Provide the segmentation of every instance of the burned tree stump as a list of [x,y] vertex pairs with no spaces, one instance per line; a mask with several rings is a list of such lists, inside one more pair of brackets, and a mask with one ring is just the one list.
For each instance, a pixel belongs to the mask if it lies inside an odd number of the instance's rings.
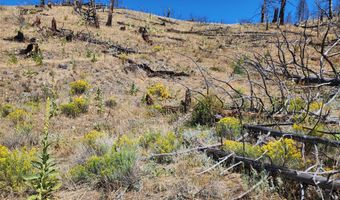
[[27,45],[26,49],[24,49],[20,50],[19,54],[24,55],[26,55],[30,53],[30,51],[31,53],[34,47],[34,45],[35,44],[31,43]]
[[97,14],[94,19],[94,24],[96,28],[100,28],[99,20]]
[[185,114],[186,113],[189,111],[191,104],[191,91],[188,89],[187,88],[185,95],[185,99],[181,101],[182,110]]
[[25,38],[23,33],[20,31],[19,30],[17,34],[13,39],[15,40],[13,41],[24,42]]
[[278,8],[275,8],[273,18],[272,23],[277,23],[278,21],[278,10],[279,12]]
[[38,28],[41,24],[41,20],[39,16],[36,16],[36,18],[32,25],[33,26],[37,26]]
[[57,23],[54,17],[53,18],[51,22],[51,29],[53,32],[57,32],[58,31],[57,28]]
[[150,40],[149,35],[149,34],[146,28],[144,27],[140,27],[139,29],[139,33],[143,34],[142,35],[143,40],[147,42],[147,43],[151,45],[154,43]]
[[149,94],[146,94],[145,99],[146,104],[149,105],[149,106],[154,104],[154,102],[152,98]]
[[30,41],[31,42],[27,45],[26,49],[23,49],[19,51],[19,54],[22,55],[27,55],[33,52],[38,53],[40,51],[39,48],[38,43],[37,45],[36,40],[35,38],[31,38]]
[[73,34],[71,33],[67,35],[66,35],[65,39],[66,37],[66,41],[71,42],[73,39]]
[[52,9],[52,3],[49,1],[47,5],[48,7],[48,8]]

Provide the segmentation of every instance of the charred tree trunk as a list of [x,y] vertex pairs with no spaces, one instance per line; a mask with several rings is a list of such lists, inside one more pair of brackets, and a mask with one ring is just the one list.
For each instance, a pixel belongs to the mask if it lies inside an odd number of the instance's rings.
[[145,99],[146,105],[150,105],[149,106],[154,104],[154,102],[152,98],[149,94],[146,94]]
[[186,113],[189,111],[191,103],[191,91],[188,89],[187,88],[185,95],[185,97],[184,101],[181,102],[182,108],[183,108],[183,112]]
[[265,22],[266,12],[266,8],[267,4],[266,6],[266,0],[264,0],[261,10],[261,23],[264,23]]
[[111,0],[110,2],[110,6],[109,10],[108,17],[107,21],[106,26],[112,26],[112,17],[113,11],[115,0]]
[[55,19],[54,16],[51,22],[51,30],[54,32],[58,31],[57,30],[57,24]]
[[332,19],[333,17],[333,0],[328,0],[328,5],[329,3],[328,7],[329,11],[328,10],[329,14],[329,18]]
[[273,18],[272,23],[277,23],[278,21],[278,10],[279,12],[278,8],[275,8]]
[[14,41],[20,42],[24,42],[25,40],[24,34],[20,31],[19,30],[17,34],[14,38],[13,37]]
[[281,0],[280,13],[279,15],[280,25],[284,25],[285,21],[285,11],[287,0]]
[[96,12],[96,5],[95,0],[91,0],[90,3],[92,10],[93,8],[94,23],[94,24],[96,28],[100,28],[99,20],[98,16]]
[[35,26],[40,27],[41,23],[41,20],[39,16],[36,16],[36,18],[32,25],[33,26]]
[[300,135],[292,133],[279,131],[265,127],[254,125],[244,125],[243,128],[248,130],[250,131],[252,135],[259,135],[260,133],[267,134],[269,133],[269,135],[276,138],[280,138],[282,137],[286,138],[290,138],[297,141],[312,144],[322,144],[327,146],[339,148],[340,146],[340,141],[326,139],[318,137],[302,135]]

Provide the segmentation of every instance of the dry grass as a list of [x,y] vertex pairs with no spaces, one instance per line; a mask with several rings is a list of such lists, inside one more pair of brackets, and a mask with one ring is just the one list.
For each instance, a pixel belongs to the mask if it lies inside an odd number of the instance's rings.
[[[13,37],[20,28],[18,7],[0,7],[0,30],[7,30],[0,32],[0,104],[7,102],[19,106],[36,99],[43,101],[45,87],[53,88],[57,95],[56,103],[59,105],[69,101],[70,82],[81,79],[88,81],[92,87],[87,96],[90,102],[89,111],[73,119],[60,114],[50,120],[50,128],[55,151],[62,173],[66,172],[75,161],[74,154],[78,152],[75,148],[84,134],[94,129],[100,129],[116,137],[129,133],[137,138],[150,130],[165,132],[175,129],[182,118],[156,113],[150,114],[150,108],[144,105],[141,101],[150,85],[161,82],[170,89],[172,98],[160,103],[165,104],[178,104],[184,98],[185,90],[184,86],[204,92],[204,82],[198,69],[193,62],[182,54],[192,58],[205,70],[215,77],[225,80],[231,78],[233,70],[232,65],[235,57],[270,51],[276,38],[268,34],[259,38],[248,32],[279,33],[273,25],[267,32],[264,25],[238,25],[204,24],[176,20],[176,24],[156,25],[161,23],[157,16],[120,9],[114,10],[113,27],[104,26],[107,13],[99,12],[101,28],[97,29],[87,26],[80,16],[69,7],[55,7],[37,14],[24,15],[25,23],[21,29],[28,38],[36,37],[44,58],[42,66],[37,66],[32,59],[17,55],[17,63],[9,62],[11,55],[26,47],[27,43],[19,43],[3,40],[4,38]],[[123,190],[106,194],[86,186],[76,186],[63,189],[56,194],[58,199],[99,199],[105,196],[112,200],[123,194],[125,199],[229,199],[246,191],[247,186],[238,174],[228,174],[224,177],[218,176],[219,170],[199,176],[196,173],[211,162],[201,154],[190,156],[178,157],[174,163],[165,166],[157,165],[153,171],[160,169],[160,175],[150,177],[150,173],[142,176],[142,185],[140,190]],[[38,28],[30,26],[37,15],[41,17],[42,26],[50,27],[52,17],[56,19],[58,26],[78,31],[92,32],[99,39],[109,41],[138,50],[140,54],[132,54],[127,57],[139,63],[148,63],[152,69],[182,71],[190,73],[190,77],[174,79],[150,78],[141,70],[126,73],[124,69],[125,65],[120,59],[103,53],[104,47],[79,41],[66,42],[58,37],[45,37],[38,33]],[[16,137],[12,126],[7,118],[1,118],[0,131],[0,144],[14,145],[9,142],[30,145],[27,141],[22,142],[20,137]],[[118,106],[105,109],[103,114],[97,114],[95,95],[96,88],[101,88],[105,100],[114,96]],[[195,31],[219,28],[225,30],[217,35],[205,36],[194,34],[180,34],[167,31],[168,28],[185,31]],[[31,111],[33,128],[32,133],[39,133],[42,128],[43,113],[40,107]],[[151,46],[144,41],[138,31],[138,26],[149,27],[150,37],[154,44]],[[247,82],[244,76],[235,74],[232,84],[247,91]],[[133,82],[139,88],[135,95],[128,94]],[[261,193],[263,199],[279,199],[274,195]],[[129,24],[125,31],[121,31],[117,21]],[[88,51],[96,55],[97,61],[93,62],[87,57]],[[300,31],[300,29],[292,26],[288,26],[284,28],[291,31]],[[139,165],[144,168],[151,164],[143,161]],[[58,68],[58,64],[67,64],[67,69]],[[215,91],[219,96],[224,94],[220,91]],[[178,38],[184,41],[179,41],[172,38]]]

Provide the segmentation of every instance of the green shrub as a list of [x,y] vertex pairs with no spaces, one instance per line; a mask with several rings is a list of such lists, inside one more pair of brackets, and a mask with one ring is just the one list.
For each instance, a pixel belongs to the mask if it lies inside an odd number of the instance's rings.
[[140,136],[139,142],[142,147],[147,149],[151,147],[155,142],[157,139],[157,138],[161,137],[161,134],[158,132],[149,132],[145,134],[141,137]]
[[87,183],[92,183],[99,187],[110,189],[116,188],[118,186],[123,185],[127,186],[133,184],[134,174],[134,170],[137,157],[136,150],[134,147],[129,146],[125,146],[117,151],[113,149],[109,152],[101,156],[93,156],[88,159],[85,163],[81,165],[77,165],[70,170],[70,174],[72,179],[76,182]]
[[71,83],[70,84],[71,89],[70,92],[72,95],[77,94],[82,94],[86,92],[90,87],[90,85],[87,81],[83,80],[79,80],[75,81]]
[[92,55],[91,62],[93,62],[93,63],[98,61],[98,58],[97,60],[96,54],[93,53]]
[[0,112],[2,117],[7,117],[12,111],[13,113],[14,107],[10,104],[5,104],[0,107]]
[[70,103],[62,104],[60,107],[62,113],[69,117],[76,117],[80,115],[82,113],[86,113],[88,110],[88,103],[86,99],[82,97],[74,97]]
[[15,150],[11,151],[4,146],[0,145],[0,190],[4,191],[8,191],[22,192],[28,188],[24,182],[24,178],[29,175],[33,174],[33,168],[31,162],[35,159],[36,150],[34,149],[29,150],[25,147],[19,150]]
[[306,103],[305,100],[301,99],[303,98],[298,97],[293,99],[292,98],[289,102],[288,109],[288,111],[293,112],[299,112],[305,108],[306,107]]
[[103,92],[99,87],[96,92],[96,95],[95,100],[97,101],[96,105],[98,109],[97,110],[98,114],[102,114],[104,111],[104,103],[103,96]]
[[223,103],[220,100],[216,95],[207,95],[207,96],[200,98],[195,106],[194,105],[192,116],[192,121],[191,119],[192,124],[196,125],[200,124],[201,125],[213,125],[215,122],[216,114],[217,114],[221,111],[223,107]]
[[136,95],[139,90],[138,86],[133,82],[130,88],[129,93],[131,95]]
[[244,63],[244,59],[242,58],[240,59],[239,59],[235,62],[232,64],[233,72],[234,74],[238,74],[241,75],[245,73],[242,67],[242,66]]

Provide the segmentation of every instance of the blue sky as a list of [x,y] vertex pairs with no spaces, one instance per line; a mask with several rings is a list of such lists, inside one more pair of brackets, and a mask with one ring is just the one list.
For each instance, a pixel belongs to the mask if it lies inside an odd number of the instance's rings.
[[[203,0],[119,0],[121,6],[131,9],[144,11],[154,13],[159,15],[163,15],[169,7],[173,12],[173,17],[181,19],[188,19],[192,16],[197,17],[206,17],[208,21],[228,23],[237,23],[244,19],[248,20],[257,21],[259,18],[260,7],[262,0],[209,0],[211,1]],[[0,5],[18,5],[37,4],[38,0],[0,0]],[[292,7],[296,4],[297,0],[291,0],[288,6],[288,10],[287,15],[290,10],[295,18],[295,8]],[[307,0],[311,11],[313,9],[313,4],[314,0]],[[107,3],[109,0],[96,0],[96,2]]]

